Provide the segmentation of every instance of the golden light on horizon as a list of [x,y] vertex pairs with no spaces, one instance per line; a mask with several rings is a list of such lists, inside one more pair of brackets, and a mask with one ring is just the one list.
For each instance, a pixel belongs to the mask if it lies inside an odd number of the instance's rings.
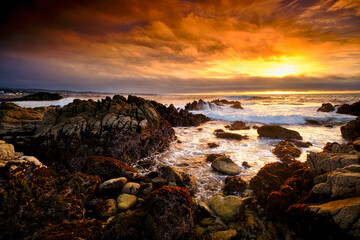
[[268,69],[265,73],[264,76],[271,77],[282,77],[290,75],[294,75],[298,73],[299,72],[296,66],[289,64],[280,64],[280,65],[273,68]]

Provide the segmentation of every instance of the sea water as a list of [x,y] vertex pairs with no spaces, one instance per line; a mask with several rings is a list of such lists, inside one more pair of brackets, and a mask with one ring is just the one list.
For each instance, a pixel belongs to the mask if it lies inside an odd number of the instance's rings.
[[[327,142],[345,143],[346,142],[341,136],[340,127],[356,117],[351,115],[337,114],[336,111],[327,113],[316,111],[323,103],[330,102],[335,105],[340,105],[346,103],[352,103],[360,100],[360,94],[259,94],[257,95],[227,95],[223,96],[205,95],[200,96],[194,95],[137,95],[142,97],[160,102],[167,105],[172,103],[178,108],[184,108],[185,104],[201,98],[206,101],[217,99],[237,100],[241,102],[244,109],[234,109],[227,105],[223,106],[215,106],[199,111],[191,111],[195,114],[200,113],[214,119],[197,127],[179,127],[175,128],[178,141],[174,141],[165,152],[150,157],[160,164],[164,164],[173,166],[180,170],[186,171],[193,175],[198,185],[199,191],[196,198],[206,198],[221,191],[226,176],[213,170],[210,163],[206,162],[206,155],[213,153],[222,153],[227,155],[240,166],[245,161],[252,167],[243,169],[239,176],[249,181],[264,165],[278,160],[271,151],[280,140],[258,138],[257,130],[251,127],[266,124],[276,124],[300,132],[304,142],[311,142],[313,146],[306,148],[301,148],[303,154],[297,159],[304,162],[309,151],[319,152]],[[217,129],[223,129],[227,131],[224,126],[234,121],[243,121],[252,128],[248,130],[231,131],[250,137],[241,141],[235,140],[219,139],[212,133]],[[56,101],[40,102],[15,102],[21,107],[34,107],[54,105],[63,106],[73,101],[74,96]],[[320,125],[313,125],[307,124],[307,119],[323,123]],[[211,142],[218,143],[219,147],[210,149],[207,144]],[[75,98],[88,99],[90,96],[78,96]],[[97,101],[105,96],[92,96]],[[326,124],[333,127],[325,127]],[[148,168],[142,171],[149,171]]]

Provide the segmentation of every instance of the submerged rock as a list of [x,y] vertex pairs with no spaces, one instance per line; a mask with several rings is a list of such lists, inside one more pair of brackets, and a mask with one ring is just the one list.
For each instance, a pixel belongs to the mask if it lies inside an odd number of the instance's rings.
[[248,139],[248,136],[234,133],[226,132],[220,129],[218,129],[214,131],[214,135],[218,138],[228,139],[235,140],[239,140]]
[[278,143],[274,149],[271,151],[282,161],[290,161],[294,159],[294,158],[298,158],[301,154],[301,150],[297,148],[294,144],[288,141],[283,141],[279,143]]
[[335,107],[330,103],[323,103],[321,107],[318,109],[317,108],[318,113],[319,111],[322,112],[331,112],[335,110]]
[[354,140],[360,137],[360,117],[357,117],[356,119],[349,122],[344,126],[340,127],[341,133],[343,137],[344,138],[348,140]]
[[241,167],[240,167],[229,158],[227,157],[220,157],[222,156],[218,157],[212,162],[211,167],[221,173],[229,175],[236,175],[240,173],[241,171]]
[[251,127],[247,126],[245,122],[241,121],[236,121],[234,122],[230,125],[225,126],[225,128],[229,129],[230,130],[249,130],[250,128]]
[[258,128],[257,131],[259,135],[259,137],[264,137],[278,139],[295,139],[302,140],[302,138],[300,134],[296,131],[287,129],[283,127],[276,125],[264,125]]
[[215,148],[221,146],[219,144],[215,143],[207,143],[208,147],[211,148]]

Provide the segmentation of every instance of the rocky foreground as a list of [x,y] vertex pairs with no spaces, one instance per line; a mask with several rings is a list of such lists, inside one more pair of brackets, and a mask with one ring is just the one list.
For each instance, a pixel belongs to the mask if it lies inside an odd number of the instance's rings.
[[[224,183],[223,193],[212,197],[205,202],[197,202],[194,197],[197,191],[196,182],[190,174],[169,166],[157,165],[154,170],[145,175],[140,174],[133,164],[154,165],[141,159],[166,148],[176,138],[172,126],[197,126],[208,119],[202,115],[195,115],[185,110],[179,111],[172,106],[167,107],[158,103],[131,96],[126,99],[120,96],[96,102],[76,100],[63,108],[33,109],[24,109],[11,104],[0,104],[1,122],[7,129],[0,134],[8,143],[0,140],[0,239],[183,239],[360,239],[360,140],[356,140],[360,135],[354,129],[359,129],[359,119],[345,125],[343,135],[348,133],[352,141],[347,144],[328,143],[320,153],[310,153],[305,163],[295,160],[301,153],[300,147],[308,147],[311,143],[302,142],[300,133],[274,125],[266,125],[258,128],[259,137],[283,139],[272,151],[279,161],[267,164],[248,182],[237,176],[242,169],[225,155],[209,155],[207,159],[215,171],[228,175]],[[213,134],[238,141],[243,138],[220,129]],[[230,129],[247,129],[244,123],[237,122],[225,128]],[[22,114],[28,115],[26,129],[23,123]],[[36,157],[23,155],[19,150]],[[244,162],[242,166],[251,167]]]

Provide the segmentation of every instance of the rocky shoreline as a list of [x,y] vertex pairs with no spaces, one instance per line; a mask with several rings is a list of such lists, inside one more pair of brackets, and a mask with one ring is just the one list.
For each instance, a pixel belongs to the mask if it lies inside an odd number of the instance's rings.
[[[352,141],[346,144],[328,143],[320,153],[308,153],[306,162],[296,161],[302,151],[298,147],[306,147],[312,144],[303,142],[300,133],[275,125],[264,125],[257,129],[259,137],[283,139],[273,150],[279,161],[267,164],[248,182],[237,176],[242,170],[226,155],[209,155],[207,159],[214,170],[229,176],[225,179],[222,193],[211,197],[206,201],[196,201],[197,183],[191,175],[173,167],[142,161],[143,157],[165,150],[176,138],[173,126],[197,126],[209,120],[206,116],[176,109],[173,105],[167,106],[133,96],[127,97],[116,96],[96,102],[92,100],[84,101],[77,100],[62,108],[25,109],[12,104],[3,103],[0,107],[1,132],[0,151],[0,218],[3,223],[0,227],[0,239],[190,239],[360,239],[360,142],[359,119],[353,120],[341,128],[343,137]],[[218,129],[214,136],[225,137],[240,142],[245,136]],[[133,166],[135,164],[154,167],[154,171],[142,174]],[[236,122],[226,129],[247,129],[246,123]],[[212,101],[213,106],[220,104],[242,105],[236,102]]]

